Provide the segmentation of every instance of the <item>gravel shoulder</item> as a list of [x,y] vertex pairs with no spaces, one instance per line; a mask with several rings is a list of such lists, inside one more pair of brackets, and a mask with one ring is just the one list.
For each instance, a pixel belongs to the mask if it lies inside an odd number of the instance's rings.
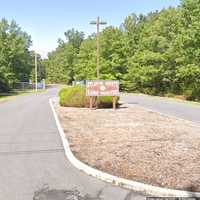
[[148,111],[136,105],[134,106],[121,108],[115,111],[111,109],[107,109],[91,110],[83,108],[69,108],[61,107],[57,105],[56,110],[70,145],[72,151],[77,158],[83,162],[95,168],[116,176],[157,186],[165,187],[173,189],[177,189],[200,192],[200,128],[191,122],[172,118]]

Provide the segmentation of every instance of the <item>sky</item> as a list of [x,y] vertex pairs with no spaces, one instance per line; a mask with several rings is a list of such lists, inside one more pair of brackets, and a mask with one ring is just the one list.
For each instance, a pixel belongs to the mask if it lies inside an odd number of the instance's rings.
[[65,38],[63,33],[67,30],[73,28],[84,32],[87,36],[95,31],[95,26],[90,25],[89,22],[96,19],[97,16],[100,16],[102,20],[107,22],[107,26],[113,25],[114,26],[119,26],[124,21],[125,17],[132,13],[140,14],[141,13],[145,14],[157,10],[171,6],[177,6],[180,4],[180,0],[97,0],[33,0],[0,0],[0,18],[4,17],[9,20],[14,19],[20,26],[25,31],[31,36],[33,43],[31,49],[35,50],[42,55],[43,58],[46,57],[47,53],[55,49],[57,45],[58,38]]

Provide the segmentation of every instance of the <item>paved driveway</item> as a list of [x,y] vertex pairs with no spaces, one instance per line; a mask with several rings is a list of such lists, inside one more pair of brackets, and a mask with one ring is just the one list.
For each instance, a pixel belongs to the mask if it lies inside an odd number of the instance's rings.
[[44,93],[18,97],[8,102],[0,103],[0,200],[64,200],[68,199],[79,200],[124,200],[145,199],[145,198],[136,193],[112,186],[80,172],[71,165],[64,156],[64,152],[60,137],[48,102],[49,98],[54,96],[57,92],[57,88],[53,88]]
[[120,99],[125,102],[134,105],[138,105],[147,108],[169,115],[184,119],[198,123],[200,123],[200,104],[198,105],[190,103],[181,102],[181,101],[170,100],[166,98],[153,97],[145,95],[138,95],[126,94],[122,94]]

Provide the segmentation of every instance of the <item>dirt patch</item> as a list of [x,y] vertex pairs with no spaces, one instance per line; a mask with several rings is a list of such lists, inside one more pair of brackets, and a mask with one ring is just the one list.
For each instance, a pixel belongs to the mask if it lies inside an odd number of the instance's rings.
[[87,164],[95,168],[114,175],[136,181],[138,181],[156,186],[160,186],[169,188],[200,192],[200,127],[195,126],[192,122],[185,121],[163,116],[157,113],[151,112],[137,106],[133,106],[130,108],[122,108],[115,111],[111,109],[101,109],[92,111],[88,109],[66,108],[56,105],[56,109],[63,128],[70,145],[72,151],[77,158]]

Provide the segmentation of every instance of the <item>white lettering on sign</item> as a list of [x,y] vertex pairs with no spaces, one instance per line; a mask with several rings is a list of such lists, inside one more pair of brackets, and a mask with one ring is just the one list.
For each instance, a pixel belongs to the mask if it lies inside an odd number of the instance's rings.
[[107,80],[109,81],[101,80],[93,80],[89,81],[86,81],[86,95],[89,96],[119,96],[119,81],[115,81]]

